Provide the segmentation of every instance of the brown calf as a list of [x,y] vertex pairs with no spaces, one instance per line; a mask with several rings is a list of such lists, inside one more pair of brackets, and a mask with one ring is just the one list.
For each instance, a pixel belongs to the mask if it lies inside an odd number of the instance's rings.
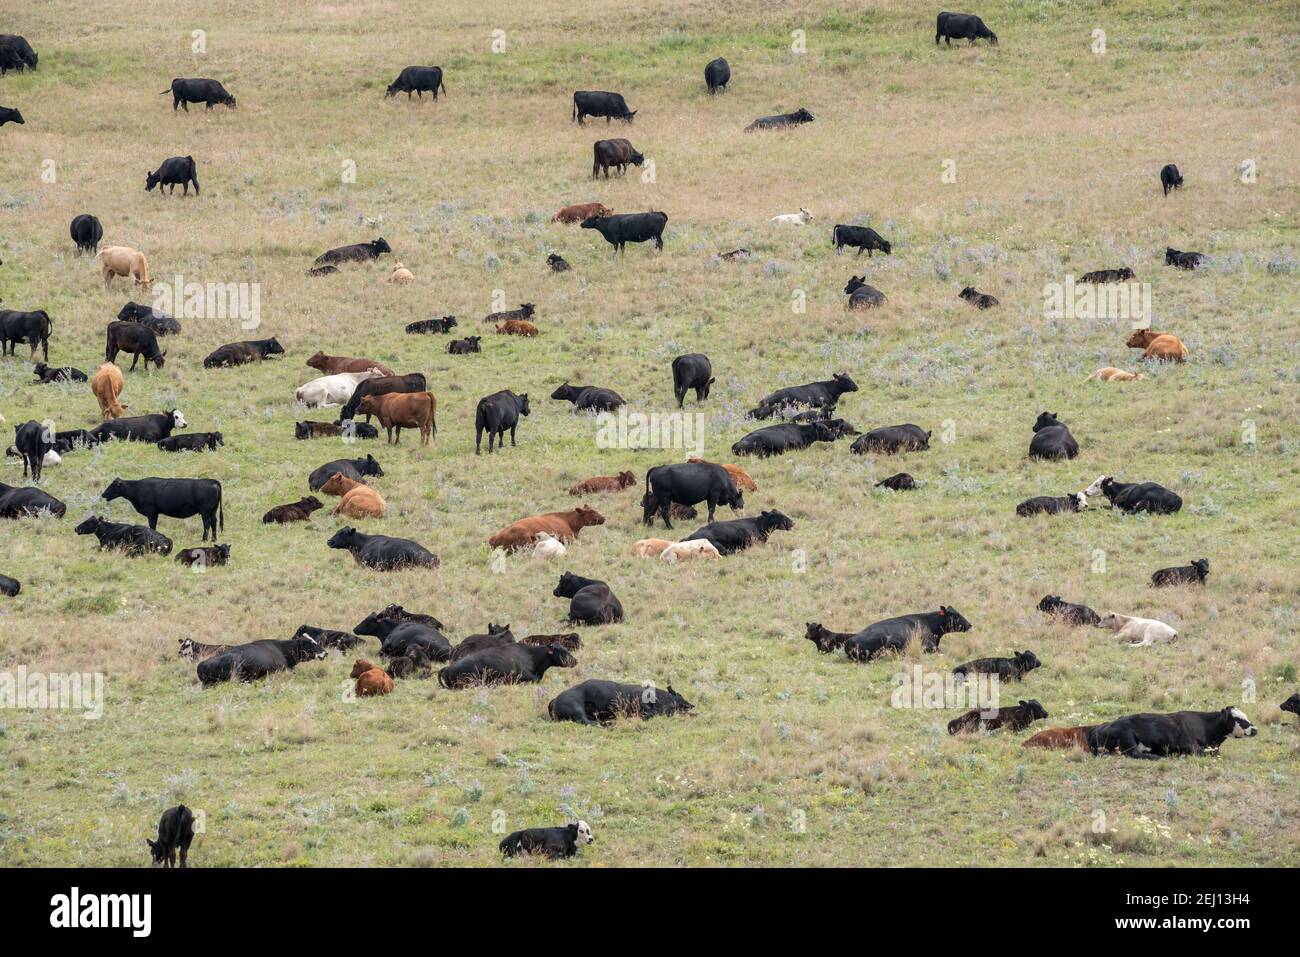
[[547,532],[563,543],[571,542],[583,527],[605,524],[605,519],[600,513],[584,504],[575,509],[526,518],[510,524],[489,538],[487,543],[493,548],[502,548],[509,550],[531,547],[538,532]]
[[357,659],[355,663],[350,676],[356,679],[354,690],[357,697],[390,694],[394,688],[394,683],[391,677],[378,667],[365,660]]
[[263,523],[285,523],[310,520],[312,512],[324,506],[315,496],[307,496],[296,502],[274,507],[263,515]]
[[394,444],[393,430],[396,429],[396,443],[400,445],[400,433],[402,428],[418,428],[420,433],[420,445],[427,445],[436,433],[436,400],[432,393],[425,391],[406,393],[392,393],[364,396],[357,407],[359,412],[376,416],[387,432],[389,444]]
[[615,476],[599,476],[587,479],[570,487],[569,494],[574,496],[607,492],[616,492],[636,484],[637,480],[633,472],[624,471]]
[[342,515],[354,518],[383,518],[386,510],[386,502],[378,492],[369,486],[351,479],[340,472],[335,472],[320,489],[323,493],[342,496],[340,501],[331,514]]
[[1024,741],[1021,747],[1035,747],[1051,749],[1069,749],[1074,748],[1087,749],[1087,735],[1093,726],[1080,726],[1076,727],[1054,728],[1041,731]]
[[319,350],[317,353],[307,360],[306,365],[319,370],[325,375],[349,372],[365,372],[373,368],[379,370],[384,376],[392,376],[397,375],[392,369],[381,363],[369,359],[338,356],[330,356]]
[[91,390],[97,398],[103,420],[108,420],[121,417],[129,406],[117,402],[123,387],[123,375],[119,367],[110,362],[105,362],[90,378],[89,383]]
[[1127,341],[1128,348],[1144,348],[1143,358],[1181,363],[1185,361],[1188,355],[1188,349],[1177,336],[1165,333],[1155,333],[1148,329],[1135,330]]
[[497,334],[514,335],[529,337],[537,336],[539,332],[538,328],[532,323],[522,320],[509,320],[494,327]]
[[589,218],[603,218],[611,215],[614,210],[597,202],[571,205],[562,209],[552,218],[551,222],[558,222],[568,224],[576,223]]

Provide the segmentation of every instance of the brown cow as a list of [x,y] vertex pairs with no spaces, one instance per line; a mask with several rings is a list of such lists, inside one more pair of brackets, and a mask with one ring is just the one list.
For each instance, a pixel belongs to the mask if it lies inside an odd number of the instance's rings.
[[1166,333],[1154,333],[1148,329],[1141,329],[1133,332],[1127,341],[1128,348],[1144,348],[1143,358],[1181,363],[1185,361],[1188,355],[1188,349],[1177,336]]
[[264,514],[262,523],[286,523],[300,521],[309,521],[312,512],[324,506],[315,496],[306,496],[297,502],[276,506]]
[[362,659],[356,659],[350,676],[356,679],[354,689],[355,695],[359,697],[390,694],[394,688],[394,683],[391,677],[378,667]]
[[615,476],[599,476],[587,479],[570,487],[569,494],[574,496],[604,492],[616,492],[636,484],[636,478],[633,472],[624,471]]
[[120,246],[103,246],[97,255],[101,260],[101,268],[105,286],[110,286],[114,276],[130,276],[136,285],[146,290],[150,288],[152,281],[149,276],[147,260],[143,253],[130,247]]
[[90,378],[89,383],[91,390],[97,398],[103,420],[115,419],[122,416],[129,406],[117,402],[123,387],[123,373],[113,362],[105,362]]
[[516,335],[531,337],[538,335],[539,331],[535,325],[529,322],[522,320],[508,320],[502,324],[495,325],[495,330],[497,334]]
[[420,445],[427,445],[436,433],[436,400],[432,393],[425,391],[408,393],[391,393],[364,396],[357,407],[359,412],[376,416],[387,432],[389,444],[395,444],[392,430],[396,429],[396,444],[400,444],[400,433],[402,428],[418,428],[420,433]]
[[386,510],[386,502],[378,492],[369,486],[349,478],[340,472],[335,472],[319,490],[327,494],[341,496],[340,502],[333,510],[332,514],[343,515],[354,518],[383,518]]
[[323,351],[319,351],[306,362],[307,366],[320,370],[322,374],[334,374],[348,372],[365,372],[373,368],[379,370],[384,376],[392,376],[397,375],[392,369],[381,363],[369,359],[327,355]]
[[1073,748],[1088,749],[1087,735],[1093,726],[1081,726],[1077,727],[1057,728],[1043,730],[1022,742],[1022,747],[1035,747],[1051,749],[1068,749]]
[[1131,381],[1143,379],[1143,374],[1130,372],[1114,367],[1104,367],[1097,370],[1085,379],[1086,382],[1095,379],[1102,381]]
[[721,463],[707,463],[705,459],[695,456],[688,458],[687,462],[697,464],[719,464],[727,471],[737,488],[746,491],[757,491],[758,487],[754,481],[743,469],[736,465]]
[[576,223],[589,218],[604,218],[612,215],[613,210],[597,202],[592,202],[567,206],[559,211],[552,219],[552,223],[558,222],[568,224]]
[[583,527],[605,524],[605,518],[598,512],[584,504],[573,510],[549,513],[520,520],[507,526],[488,539],[488,544],[493,548],[503,548],[510,551],[533,546],[537,532],[548,532],[558,540],[565,543],[573,541]]

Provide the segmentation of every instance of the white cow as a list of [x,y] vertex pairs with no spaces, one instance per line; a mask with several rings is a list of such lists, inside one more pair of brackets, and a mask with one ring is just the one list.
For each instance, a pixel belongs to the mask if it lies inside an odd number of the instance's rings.
[[566,554],[567,549],[561,542],[548,532],[538,532],[535,537],[536,544],[532,553],[534,560],[550,560],[562,557]]
[[341,373],[323,376],[313,380],[295,390],[295,400],[309,408],[344,405],[349,401],[360,382],[383,374],[380,370],[373,368],[364,372]]
[[706,540],[688,540],[674,543],[663,550],[660,554],[661,560],[671,563],[682,561],[690,561],[698,559],[713,560],[720,560],[720,555],[716,547],[710,542]]
[[777,215],[771,218],[770,222],[774,224],[783,225],[805,225],[812,220],[812,214],[805,208],[801,207],[798,213]]
[[1117,633],[1117,636],[1125,641],[1127,647],[1147,647],[1157,642],[1170,643],[1177,641],[1178,633],[1174,628],[1158,620],[1120,615],[1109,611],[1096,626],[1109,628]]

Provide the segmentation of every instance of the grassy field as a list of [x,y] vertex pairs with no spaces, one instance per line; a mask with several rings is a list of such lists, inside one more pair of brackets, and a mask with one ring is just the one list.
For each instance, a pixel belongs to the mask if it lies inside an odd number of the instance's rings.
[[[177,455],[125,444],[71,454],[42,483],[69,506],[67,519],[0,522],[0,571],[23,580],[21,596],[0,601],[0,668],[105,673],[105,714],[0,710],[0,865],[142,865],[161,809],[180,801],[205,814],[194,865],[494,865],[501,831],[585,817],[597,834],[576,865],[1255,865],[1300,863],[1300,732],[1277,705],[1298,688],[1296,513],[1300,503],[1298,4],[1161,0],[1063,3],[986,0],[977,8],[1002,44],[935,48],[933,4],[805,2],[335,3],[129,5],[53,0],[9,10],[4,30],[25,35],[41,55],[39,71],[0,77],[0,104],[22,109],[27,125],[0,128],[0,292],[6,308],[47,309],[54,322],[51,362],[92,371],[127,286],[104,290],[94,262],[74,255],[67,223],[81,211],[99,215],[106,241],[144,249],[156,281],[258,283],[262,325],[186,318],[161,371],[127,373],[124,398],[135,414],[180,407],[194,429],[224,432],[221,452]],[[718,379],[704,413],[704,455],[726,462],[756,400],[771,390],[847,370],[861,386],[839,409],[859,430],[912,421],[936,432],[931,450],[902,457],[850,456],[846,441],[747,465],[758,484],[747,511],[778,507],[796,522],[768,545],[702,568],[638,560],[639,490],[588,500],[607,516],[554,565],[514,557],[495,569],[485,538],[515,518],[576,505],[564,489],[582,478],[684,459],[686,451],[599,448],[595,422],[546,397],[564,380],[615,387],[637,411],[672,411],[670,359],[691,350],[709,354]],[[455,639],[507,620],[519,631],[556,632],[568,605],[550,593],[564,569],[610,581],[628,613],[625,624],[585,630],[576,671],[551,671],[540,685],[455,692],[411,681],[385,699],[347,700],[349,660],[334,657],[257,684],[201,689],[175,643],[287,638],[301,622],[345,630],[390,601],[440,616]],[[1095,723],[1130,712],[1242,707],[1261,732],[1214,757],[1145,762],[1021,750],[1022,734],[949,738],[950,710],[892,708],[893,675],[921,664],[929,671],[1029,647],[1045,664],[1005,697],[1038,698],[1054,726]],[[88,510],[134,522],[129,505],[95,500],[117,476],[213,476],[224,483],[231,564],[196,575],[170,560],[105,555],[71,529]],[[425,372],[440,405],[435,445],[294,441],[295,420],[333,418],[292,403],[317,348]],[[301,496],[316,465],[369,450],[382,462],[389,517],[364,528],[415,538],[442,557],[437,572],[372,573],[324,545],[340,522],[321,512],[310,526],[263,527],[263,511]],[[1098,365],[1139,368],[1122,320],[1044,318],[1044,284],[1123,264],[1150,285],[1155,327],[1181,336],[1192,358],[1125,385],[1082,381]],[[842,629],[951,603],[975,626],[943,641],[942,652],[857,665],[802,640],[805,621]],[[695,716],[593,729],[546,721],[548,699],[590,677],[669,682],[696,705]],[[1126,517],[1103,508],[1050,521],[1016,519],[1020,499],[1078,491],[1102,473],[1168,485],[1187,503],[1174,517]],[[10,427],[31,418],[90,428],[98,410],[85,386],[34,386],[24,348],[0,364],[0,410]],[[589,200],[669,214],[665,250],[635,245],[618,261],[595,233],[547,222],[559,206]],[[1176,623],[1178,644],[1130,651],[1102,631],[1050,625],[1034,608],[1043,594]],[[456,314],[462,334],[489,332],[482,315],[534,301],[540,338],[487,337],[481,356],[448,357],[445,338],[404,335],[411,320]],[[472,425],[477,398],[504,387],[532,397],[517,448],[475,458]],[[303,274],[321,250],[382,235],[418,280],[408,288],[384,284],[392,260],[318,280]],[[625,135],[654,162],[654,176],[590,181],[591,141]],[[1071,463],[1032,463],[1024,453],[1040,411],[1060,412],[1083,448]],[[162,91],[174,76],[217,77],[240,107],[175,114]],[[631,128],[569,121],[574,89],[621,90],[638,114]],[[200,360],[222,342],[275,335],[288,355],[251,368],[204,371]],[[383,99],[384,87],[409,63],[443,65],[449,94],[435,104]],[[143,176],[167,156],[195,156],[202,197],[146,194]],[[895,244],[892,257],[836,257],[828,236],[839,223],[870,223]],[[1205,555],[1213,565],[1207,588],[1151,591],[1150,571]],[[891,300],[876,313],[846,312],[843,283],[862,273]],[[793,132],[742,134],[752,118],[805,106],[818,120]],[[1210,253],[1211,265],[1190,274],[1163,266],[1165,245]],[[702,66],[718,54],[731,61],[732,89],[706,97]],[[198,545],[199,521],[161,520],[177,548]],[[979,313],[955,297],[966,284],[998,296],[1002,307]],[[816,217],[808,228],[776,228],[767,219],[804,206]],[[922,484],[908,495],[871,487],[900,469]],[[1172,160],[1187,186],[1164,200],[1156,175]],[[555,250],[575,268],[553,276],[543,262]],[[721,264],[714,254],[744,245],[754,257]]]

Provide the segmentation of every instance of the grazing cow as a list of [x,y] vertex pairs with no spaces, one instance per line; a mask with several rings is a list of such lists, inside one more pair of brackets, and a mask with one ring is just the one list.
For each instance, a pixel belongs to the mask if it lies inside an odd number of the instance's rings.
[[485,317],[483,321],[487,323],[503,324],[512,321],[522,321],[531,319],[535,314],[535,303],[522,303],[518,309],[498,312],[494,312]]
[[630,471],[623,471],[614,476],[598,476],[587,479],[574,485],[569,488],[569,494],[574,496],[592,494],[604,492],[616,492],[635,485],[635,475]]
[[888,300],[884,293],[872,286],[866,284],[865,277],[852,276],[844,288],[844,293],[849,296],[847,303],[847,309],[852,310],[875,308],[886,304]]
[[838,224],[834,227],[832,235],[832,243],[838,253],[846,246],[858,248],[858,257],[865,249],[870,259],[874,250],[878,250],[888,254],[892,254],[892,245],[873,229],[866,227]]
[[1166,265],[1172,265],[1183,270],[1194,270],[1203,263],[1206,257],[1202,252],[1186,252],[1167,247],[1165,259]]
[[988,294],[980,293],[972,287],[968,286],[963,288],[959,294],[959,298],[964,300],[982,310],[986,309],[999,305],[999,301],[993,296]]
[[23,478],[27,477],[29,470],[34,482],[39,482],[46,455],[53,449],[53,436],[45,426],[34,420],[30,420],[15,428],[15,447],[22,459],[23,465]]
[[1096,284],[1128,281],[1136,279],[1132,269],[1128,267],[1123,267],[1118,269],[1110,269],[1091,271],[1082,275],[1077,281]]
[[1147,512],[1154,514],[1174,514],[1182,508],[1182,498],[1175,493],[1154,482],[1124,483],[1116,481],[1110,476],[1102,475],[1084,491],[1087,496],[1094,497],[1100,494],[1105,496],[1112,507],[1128,513]]
[[194,837],[194,815],[185,805],[181,804],[164,811],[158,824],[156,841],[146,837],[146,843],[150,847],[153,865],[161,865],[165,868],[176,868],[177,850],[179,850],[179,868],[186,869],[188,852]]
[[564,544],[573,541],[584,527],[603,525],[606,519],[596,510],[584,504],[575,509],[546,513],[519,520],[508,525],[489,538],[488,543],[491,548],[503,548],[510,551],[526,548],[532,545],[538,532],[547,532]]
[[503,390],[480,399],[476,409],[475,421],[476,441],[476,455],[480,454],[482,434],[486,431],[489,438],[489,454],[493,453],[493,441],[495,437],[498,448],[503,445],[505,432],[509,430],[513,448],[516,444],[515,437],[520,415],[529,416],[530,410],[527,393],[517,395],[509,390]]
[[146,372],[151,361],[159,370],[164,366],[166,352],[160,349],[155,331],[148,326],[138,322],[116,320],[109,323],[106,329],[106,341],[105,362],[113,363],[120,351],[134,355],[130,369],[134,370],[139,360],[143,357]]
[[323,647],[337,649],[345,653],[349,652],[354,648],[364,644],[364,640],[348,632],[326,629],[302,623],[293,635],[292,638],[310,637]]
[[448,353],[452,355],[463,355],[481,352],[481,337],[476,335],[463,338],[465,339],[450,342],[448,348]]
[[645,477],[645,490],[642,501],[644,525],[652,525],[654,515],[658,514],[663,518],[665,528],[672,528],[670,517],[670,505],[675,504],[690,506],[703,502],[708,502],[708,520],[712,524],[717,506],[724,503],[736,511],[744,509],[743,496],[726,469],[716,464],[700,462],[675,464],[654,467],[648,470]]
[[189,184],[193,184],[197,197],[200,191],[195,162],[192,156],[172,157],[165,160],[156,171],[148,172],[146,179],[146,191],[151,191],[158,186],[160,198],[163,194],[163,187],[170,187],[169,193],[174,194],[175,185],[183,185],[183,195],[188,195]]
[[1209,572],[1209,559],[1203,559],[1193,560],[1189,565],[1163,568],[1158,570],[1151,576],[1151,587],[1162,587],[1186,584],[1204,584]]
[[126,480],[119,477],[113,480],[100,495],[106,502],[119,498],[125,498],[136,511],[147,519],[150,529],[155,529],[160,515],[181,519],[199,515],[203,524],[202,540],[206,541],[210,531],[215,543],[219,526],[224,531],[224,514],[221,482],[210,479],[169,478],[148,478],[136,480]]
[[28,312],[12,310],[0,310],[0,355],[16,355],[16,345],[20,342],[30,345],[30,360],[34,361],[38,346],[42,349],[44,362],[48,363],[48,343],[52,330],[52,324],[47,312],[38,310]]
[[913,423],[895,426],[878,428],[866,433],[856,440],[851,447],[851,452],[855,454],[864,454],[871,452],[886,454],[895,454],[903,452],[928,450],[932,430],[923,430]]
[[1039,732],[1022,742],[1022,747],[1032,747],[1050,749],[1087,749],[1087,734],[1096,726],[1078,726],[1074,727],[1045,729]]
[[352,630],[358,635],[377,637],[381,642],[380,655],[389,659],[407,655],[412,648],[417,648],[432,661],[445,661],[449,659],[452,646],[441,632],[442,624],[429,616],[419,616],[421,620],[385,617],[390,608],[402,612],[401,606],[390,606],[382,612],[370,614]]
[[572,624],[597,625],[622,622],[624,618],[622,605],[607,584],[603,581],[581,577],[570,572],[564,572],[552,596],[571,599],[567,621]]
[[764,427],[749,433],[730,447],[733,455],[752,455],[763,457],[779,455],[792,450],[804,449],[816,442],[832,442],[845,436],[860,434],[844,420],[839,418],[815,421],[807,424],[785,423]]
[[294,393],[295,402],[310,408],[345,405],[351,397],[359,383],[383,375],[377,368],[362,372],[343,372],[319,377],[297,388]]
[[499,852],[508,857],[523,855],[540,855],[553,859],[570,858],[576,855],[579,844],[591,844],[594,840],[590,827],[584,820],[561,827],[524,829],[511,833],[499,843]]
[[800,108],[794,112],[760,117],[744,128],[745,132],[768,129],[788,128],[797,126],[814,121],[815,117],[811,112],[804,108]]
[[102,223],[93,214],[80,214],[71,221],[70,230],[70,236],[76,245],[78,254],[87,253],[94,254],[103,235]]
[[975,659],[957,666],[953,669],[953,675],[993,674],[998,676],[1000,680],[1022,680],[1025,674],[1040,667],[1041,663],[1031,651],[1013,651],[1013,657],[991,657]]
[[1126,343],[1128,347],[1144,349],[1143,358],[1160,361],[1184,362],[1190,352],[1178,337],[1167,333],[1154,333],[1147,329],[1133,331]]
[[38,64],[38,56],[26,39],[20,35],[0,35],[0,74],[11,69],[23,72],[25,68],[36,69]]
[[830,653],[842,645],[848,657],[854,661],[867,662],[888,651],[903,652],[911,640],[918,639],[924,652],[937,652],[944,634],[970,631],[971,625],[956,609],[949,606],[940,606],[937,612],[909,614],[876,622],[854,634],[832,633],[815,623],[808,624],[805,637],[813,641],[822,653]]
[[18,125],[25,125],[25,121],[20,111],[15,108],[10,108],[0,107],[0,128],[7,123],[14,123]]
[[122,417],[106,421],[90,432],[95,442],[104,442],[110,439],[154,443],[171,435],[173,429],[185,429],[188,424],[181,412],[174,409],[167,412],[129,417]]
[[100,550],[120,550],[126,557],[138,557],[148,553],[166,555],[170,553],[173,543],[168,537],[149,528],[141,526],[107,521],[95,516],[90,516],[76,526],[73,531],[79,535],[95,535],[98,540]]
[[915,490],[917,486],[915,481],[911,475],[907,473],[898,473],[879,482],[875,483],[875,487],[883,487],[895,491],[902,491]]
[[667,540],[654,538],[641,540],[635,543],[631,550],[631,554],[635,557],[647,558],[658,557],[666,549],[676,543]]
[[541,646],[512,642],[485,648],[468,654],[439,671],[438,678],[440,686],[450,689],[463,688],[472,684],[490,685],[540,682],[549,667],[569,668],[576,667],[578,661],[568,650],[557,645]]
[[1021,700],[1016,706],[1001,707],[991,714],[978,708],[972,709],[947,724],[948,734],[972,733],[979,730],[991,732],[1006,728],[1012,731],[1019,731],[1026,728],[1035,721],[1045,719],[1050,716],[1036,698],[1028,701]]
[[565,691],[549,702],[547,709],[551,719],[557,721],[571,721],[588,725],[612,722],[620,718],[639,717],[643,719],[676,714],[688,714],[695,707],[669,685],[663,690],[651,684],[622,684],[602,679],[589,679]]
[[385,282],[390,284],[407,285],[414,283],[414,275],[400,262],[395,262],[393,271]]
[[308,483],[310,491],[319,491],[335,472],[341,472],[345,477],[358,481],[364,481],[365,476],[384,477],[384,472],[373,456],[368,454],[365,458],[333,460],[317,468],[310,474]]
[[553,272],[561,273],[559,272],[571,271],[571,266],[562,256],[552,253],[547,256],[546,262]]
[[48,366],[44,361],[35,364],[33,371],[37,383],[46,384],[60,382],[84,382],[88,380],[84,372],[73,367],[63,367],[57,368]]
[[417,543],[408,539],[379,535],[369,535],[359,532],[355,527],[346,527],[335,533],[327,542],[329,548],[349,550],[357,564],[381,571],[389,571],[413,567],[437,568],[440,563],[438,557]]
[[687,464],[717,464],[726,470],[738,489],[744,491],[758,491],[758,486],[745,470],[735,464],[717,463],[710,463],[699,457],[692,456],[687,459]]
[[1041,412],[1033,427],[1033,434],[1028,453],[1030,458],[1049,459],[1071,459],[1077,456],[1079,449],[1078,444],[1065,424],[1060,422],[1056,413]]
[[[455,316],[446,316],[441,319],[433,318],[417,321],[409,324],[404,328],[407,334],[448,334],[458,323]],[[386,374],[393,374],[389,370]]]
[[858,386],[847,373],[836,373],[829,379],[777,390],[761,399],[757,408],[747,414],[751,418],[766,419],[790,407],[808,406],[813,409],[824,410],[828,417],[844,393],[858,391]]
[[1300,717],[1300,692],[1292,694],[1288,699],[1279,706],[1282,711],[1288,711]]
[[987,28],[980,17],[974,15],[940,12],[937,18],[935,42],[938,46],[941,37],[949,47],[952,39],[967,39],[968,45],[972,45],[976,39],[984,39],[995,45],[998,41],[997,35]]
[[436,433],[436,399],[430,391],[407,393],[393,393],[365,396],[358,406],[358,411],[368,416],[373,415],[379,419],[380,426],[386,430],[389,444],[400,444],[400,433],[402,428],[419,429],[420,445],[428,445]]
[[566,547],[548,532],[538,532],[535,537],[536,543],[533,547],[532,554],[533,559],[537,561],[553,560],[564,557],[567,553]]
[[571,386],[567,381],[551,393],[551,399],[571,401],[574,411],[596,411],[611,412],[626,404],[622,397],[612,389],[592,386]]
[[355,679],[354,694],[359,697],[391,694],[394,688],[394,683],[391,677],[378,667],[362,659],[356,659],[350,676]]
[[21,584],[18,580],[5,575],[0,574],[0,594],[10,597],[18,595],[21,590]]
[[1183,178],[1176,165],[1171,163],[1162,167],[1159,176],[1163,191],[1163,195],[1167,197],[1171,189],[1181,189],[1183,184]]
[[[597,140],[593,146],[593,166],[592,178],[597,179],[602,169],[608,181],[610,168],[615,167],[620,175],[625,175],[627,165],[642,166],[645,158],[643,154],[636,150],[628,140],[624,138]],[[612,214],[588,217],[580,221],[583,228],[594,228],[586,224],[610,218]]]
[[715,380],[712,371],[711,363],[707,356],[699,353],[680,355],[672,361],[673,390],[680,408],[684,408],[684,400],[687,390],[691,389],[695,391],[697,402],[701,402],[708,398],[711,386]]
[[629,111],[624,98],[621,94],[601,91],[576,91],[573,96],[572,120],[576,120],[580,126],[585,124],[585,116],[605,117],[608,125],[612,119],[617,118],[631,124],[637,111]]
[[224,445],[222,432],[199,432],[170,436],[155,443],[156,447],[163,451],[173,452],[186,451],[214,451],[220,446]]
[[[340,423],[352,420],[356,417],[361,401],[368,396],[375,396],[393,393],[411,393],[427,391],[426,377],[421,373],[408,373],[410,374],[376,377],[360,382],[350,398],[341,411],[339,417]],[[365,413],[366,421],[370,422],[370,413]]]
[[296,665],[305,661],[325,659],[329,652],[308,636],[286,640],[260,640],[234,646],[199,663],[196,670],[198,679],[204,687],[231,680],[249,682],[263,678],[272,673],[293,669]]
[[1178,632],[1167,624],[1158,620],[1126,616],[1109,611],[1098,623],[1096,627],[1111,629],[1124,642],[1126,647],[1148,647],[1156,643],[1172,643],[1178,640]]
[[264,514],[262,520],[263,524],[282,524],[294,522],[311,520],[311,513],[324,506],[315,496],[305,496],[296,502],[275,506]]
[[420,99],[425,91],[431,92],[433,101],[437,101],[439,90],[446,94],[442,68],[437,66],[408,66],[401,71],[397,79],[386,88],[385,98],[395,97],[399,92],[406,92],[409,100],[413,91]]
[[704,75],[709,95],[714,95],[720,90],[725,90],[731,76],[728,62],[723,58],[719,57],[709,62],[705,68]]
[[1119,369],[1115,367],[1101,367],[1083,381],[1097,380],[1102,381],[1132,381],[1144,378],[1143,373],[1135,373]]
[[534,324],[521,320],[509,320],[495,327],[495,332],[500,335],[517,335],[525,337],[534,337],[539,334],[539,330]]
[[385,364],[366,358],[356,357],[330,356],[319,350],[304,364],[319,371],[324,375],[331,375],[349,373],[362,373],[377,369],[383,376],[396,376],[395,372]]
[[1050,617],[1065,624],[1075,626],[1094,626],[1099,624],[1101,620],[1100,616],[1091,608],[1084,605],[1065,602],[1060,596],[1047,595],[1043,597],[1037,605],[1038,609]]
[[729,555],[746,549],[758,543],[765,543],[774,530],[793,530],[794,522],[778,510],[762,511],[758,517],[737,519],[710,523],[694,532],[683,541],[703,539],[710,542],[720,555]]
[[698,560],[720,560],[720,554],[710,541],[702,540],[675,542],[662,551],[659,557],[664,561],[670,563]]
[[364,262],[377,259],[381,254],[392,254],[391,246],[381,237],[368,243],[359,243],[330,249],[316,258],[313,263],[313,267],[319,267],[349,262]]
[[150,307],[132,302],[126,302],[116,317],[120,321],[132,321],[141,323],[147,326],[157,335],[180,334],[182,330],[180,322],[174,317]]
[[295,423],[295,438],[299,440],[327,437],[343,437],[351,439],[375,439],[378,435],[377,429],[372,425],[351,421],[345,426],[338,423],[329,423],[309,420]]
[[1139,759],[1154,759],[1174,755],[1202,755],[1212,750],[1217,750],[1226,739],[1256,736],[1258,730],[1237,707],[1227,707],[1219,711],[1204,712],[1186,711],[1166,714],[1148,713],[1126,716],[1093,727],[1087,734],[1088,748],[1093,754],[1116,753]]
[[12,519],[37,516],[44,512],[61,519],[66,513],[66,505],[39,489],[30,487],[14,487],[0,482],[0,518]]
[[662,235],[668,220],[667,214],[656,211],[642,213],[612,215],[604,218],[584,220],[580,226],[597,230],[612,247],[616,255],[621,252],[625,253],[626,243],[638,243],[653,240],[657,249],[662,251],[663,245]]
[[216,546],[198,547],[181,550],[177,555],[175,560],[186,567],[196,567],[203,568],[227,564],[231,549],[229,543]]
[[161,91],[160,95],[172,94],[174,100],[173,105],[174,113],[179,106],[188,112],[188,102],[206,103],[205,113],[218,104],[226,105],[230,109],[236,108],[236,100],[219,81],[203,78],[174,78],[168,90]]
[[579,223],[585,219],[606,217],[613,214],[613,209],[597,202],[577,204],[564,207],[552,217],[551,222],[567,224]]
[[386,512],[386,502],[377,491],[364,484],[348,478],[341,473],[335,473],[320,490],[326,494],[341,496],[339,504],[333,509],[332,514],[355,518],[383,518]]
[[207,356],[203,362],[204,368],[218,368],[238,366],[264,360],[273,355],[284,355],[284,350],[277,338],[272,337],[268,339],[244,341],[222,345]]

